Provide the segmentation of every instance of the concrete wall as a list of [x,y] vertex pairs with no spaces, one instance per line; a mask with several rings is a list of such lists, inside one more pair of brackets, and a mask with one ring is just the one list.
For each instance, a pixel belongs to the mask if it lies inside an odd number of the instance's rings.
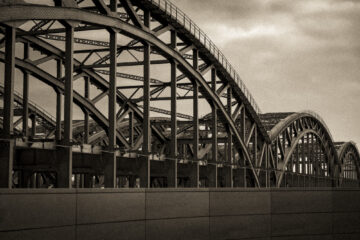
[[329,189],[264,189],[260,190],[250,189],[80,189],[73,190],[63,189],[37,189],[7,190],[1,189],[0,194],[0,239],[84,239],[88,240],[97,239],[200,239],[342,239],[360,239],[360,190],[348,189],[333,190]]

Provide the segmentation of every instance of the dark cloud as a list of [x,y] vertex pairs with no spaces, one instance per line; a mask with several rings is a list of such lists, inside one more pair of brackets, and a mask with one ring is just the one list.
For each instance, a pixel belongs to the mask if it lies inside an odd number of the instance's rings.
[[360,116],[359,106],[360,98],[360,26],[360,1],[316,0],[294,1],[282,0],[278,1],[266,0],[245,1],[231,0],[223,1],[211,0],[203,1],[177,0],[176,5],[192,18],[213,40],[222,50],[229,60],[236,68],[264,112],[279,111],[297,111],[305,109],[311,109],[322,115],[331,130],[335,140],[348,140],[352,139],[360,144],[360,127],[357,120]]

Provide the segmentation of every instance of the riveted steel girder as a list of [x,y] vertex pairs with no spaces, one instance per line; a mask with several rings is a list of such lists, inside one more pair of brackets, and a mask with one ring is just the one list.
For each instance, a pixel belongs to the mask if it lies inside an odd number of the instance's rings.
[[58,8],[43,6],[2,6],[0,10],[8,12],[8,17],[0,16],[0,21],[4,22],[11,21],[15,21],[35,19],[44,20],[48,19],[57,20],[63,20],[63,19],[76,21],[99,25],[100,22],[103,27],[117,29],[122,33],[130,37],[148,42],[150,44],[161,53],[169,60],[175,60],[179,63],[178,68],[191,79],[199,84],[202,95],[206,97],[209,103],[213,103],[217,107],[223,118],[223,119],[229,127],[234,135],[234,142],[237,147],[243,151],[245,157],[253,171],[256,184],[260,185],[252,162],[246,147],[237,129],[233,120],[226,110],[217,94],[213,92],[211,88],[201,74],[195,69],[184,59],[180,53],[168,47],[163,41],[152,35],[152,33],[146,29],[140,29],[121,20],[113,17],[109,17],[73,8]]

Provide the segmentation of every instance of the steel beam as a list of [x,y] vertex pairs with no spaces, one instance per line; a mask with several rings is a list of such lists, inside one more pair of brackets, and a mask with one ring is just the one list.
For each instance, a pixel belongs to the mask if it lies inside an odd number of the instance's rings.
[[[214,184],[209,187],[214,187],[216,188],[218,184],[218,170],[217,166],[218,158],[218,127],[217,129],[218,121],[216,105],[214,104],[210,107],[212,107],[212,123],[211,121],[212,127],[212,161],[215,165],[215,172],[213,178],[216,178],[213,180]],[[211,74],[212,89],[215,93],[216,89],[216,69],[212,67]]]
[[[141,180],[141,186],[149,188],[150,186],[150,161],[149,154],[151,150],[151,142],[150,109],[150,57],[151,49],[149,43],[144,41],[143,43],[144,47],[144,64],[143,68],[144,74],[144,88],[143,93],[144,97],[143,116],[144,114],[143,123],[143,152],[145,156],[144,158],[144,162],[143,166],[145,174]],[[151,17],[149,11],[144,11],[144,23],[145,27],[150,28],[150,21]]]
[[[176,158],[177,156],[177,90],[176,69],[176,62],[172,60],[171,65],[171,71],[170,75],[171,81],[171,154],[172,152],[171,157]],[[171,31],[171,44],[173,48],[176,47],[176,33],[175,31]]]
[[0,188],[12,188],[13,177],[12,176],[13,172],[14,150],[15,145],[14,141],[11,137],[13,133],[13,117],[14,103],[13,105],[14,97],[14,88],[15,66],[15,43],[16,31],[14,27],[5,26],[5,68],[4,101],[3,132],[5,139],[0,139],[0,145],[1,149],[0,154]]
[[[89,123],[89,113],[86,109],[84,112],[84,143],[87,144],[89,143],[89,130],[90,132]],[[85,77],[84,80],[85,85],[84,88],[84,97],[90,101],[90,79],[89,77]]]
[[134,113],[131,111],[129,111],[129,139],[129,144],[132,149],[134,146]]
[[117,37],[117,33],[113,31],[110,31],[110,68],[109,85],[108,98],[109,98],[108,102],[108,106],[109,128],[109,150],[112,151],[116,148],[116,69],[117,69],[116,65],[117,61],[116,50]]
[[[29,134],[28,127],[29,106],[28,104],[29,94],[29,75],[27,71],[23,71],[23,104],[22,121],[23,125],[22,126],[23,136],[27,139]],[[27,60],[29,57],[29,45],[28,43],[24,43],[24,60]]]
[[66,24],[66,28],[65,57],[65,73],[64,104],[64,133],[63,146],[58,146],[57,153],[57,187],[68,188],[72,188],[72,135],[73,105],[73,70],[74,62],[73,58],[74,44],[74,28],[70,25]]
[[[174,60],[170,62],[171,66],[171,71],[170,75],[171,81],[171,155],[170,155],[172,159],[173,157],[174,163],[169,164],[169,167],[173,169],[173,173],[172,175],[170,171],[168,182],[168,184],[172,187],[177,187],[177,158],[178,154],[177,145],[178,145],[177,140],[177,81],[176,76],[177,64]],[[176,31],[172,30],[171,33],[171,47],[175,49],[177,44],[176,39],[177,41],[177,35]]]
[[5,26],[5,64],[4,97],[4,105],[3,128],[3,133],[5,138],[10,138],[13,134],[13,125],[14,103],[13,105],[14,99],[14,89],[15,67],[15,45],[16,31],[14,27]]
[[[196,187],[199,187],[199,164],[198,160],[199,140],[199,114],[198,112],[199,88],[198,84],[195,80],[193,83],[193,142],[193,149],[194,161],[196,161],[196,177],[197,181],[196,183]],[[198,68],[198,51],[197,49],[193,49],[193,67],[197,72]]]
[[[109,127],[108,131],[109,147],[108,152],[102,154],[105,159],[105,165],[104,169],[105,179],[105,187],[112,188],[117,187],[117,172],[116,147],[116,129],[117,125],[116,116],[116,101],[117,81],[116,77],[117,67],[117,32],[112,29],[109,29],[110,44],[110,50],[109,57],[110,62],[109,73],[110,71],[109,80],[108,103],[108,113]],[[117,8],[116,0],[111,0],[111,9],[110,9],[113,13],[116,12]]]
[[65,88],[64,115],[64,142],[66,145],[70,145],[72,141],[72,130],[73,108],[73,70],[74,62],[73,58],[74,42],[74,28],[71,26],[66,26],[66,39],[65,62]]
[[[233,187],[233,170],[232,166],[233,162],[232,160],[233,154],[232,145],[233,143],[232,134],[231,130],[229,126],[227,126],[227,134],[228,138],[227,145],[227,161],[230,165],[229,175],[230,186],[228,187]],[[230,117],[232,114],[232,89],[230,86],[227,91],[227,111]]]
[[36,120],[37,118],[36,113],[33,113],[31,116],[31,137],[33,140],[36,136]]
[[[62,95],[59,89],[55,88],[56,94],[56,135],[55,137],[57,142],[60,142],[61,140],[61,133],[62,129],[61,122],[62,101]],[[62,76],[62,71],[61,60],[57,60],[57,79],[60,80]]]

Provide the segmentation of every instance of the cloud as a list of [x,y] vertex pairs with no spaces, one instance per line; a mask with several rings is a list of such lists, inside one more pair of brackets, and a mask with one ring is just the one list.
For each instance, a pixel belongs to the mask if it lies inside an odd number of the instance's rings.
[[241,76],[264,112],[279,111],[296,111],[304,109],[311,109],[320,113],[328,124],[336,140],[348,140],[353,139],[360,144],[360,128],[354,119],[360,119],[360,113],[358,105],[360,101],[360,40],[360,1],[317,0],[291,1],[284,0],[276,1],[269,0],[241,1],[236,0],[218,1],[214,0],[202,1],[179,0],[175,3],[198,24],[220,48]]

